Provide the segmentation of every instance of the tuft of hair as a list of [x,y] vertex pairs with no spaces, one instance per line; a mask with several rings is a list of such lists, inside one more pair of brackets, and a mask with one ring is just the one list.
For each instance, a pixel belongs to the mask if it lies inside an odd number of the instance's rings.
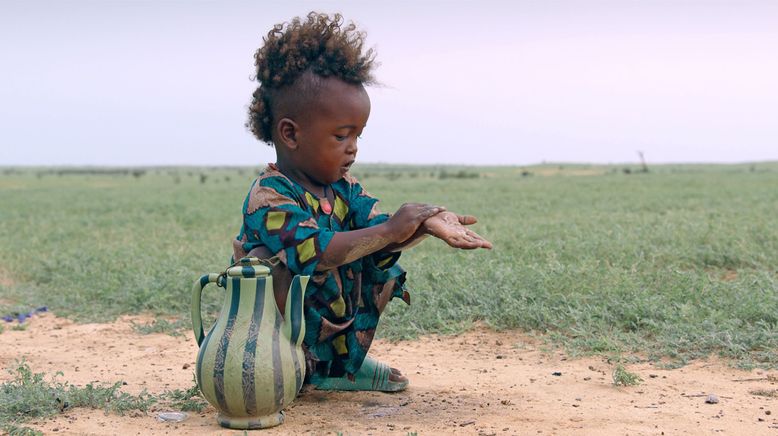
[[[352,84],[374,84],[372,71],[376,65],[374,49],[370,48],[363,53],[365,33],[358,30],[353,22],[345,23],[342,15],[337,13],[332,16],[311,11],[304,20],[297,16],[288,23],[276,24],[263,39],[263,44],[255,53],[256,78],[261,85],[254,91],[249,109],[249,119],[246,125],[256,137],[272,146],[272,133],[274,122],[273,110],[279,105],[276,100],[284,97],[278,91],[290,86],[303,75],[307,73],[322,77],[334,77]],[[311,93],[315,84],[305,84],[304,92]]]

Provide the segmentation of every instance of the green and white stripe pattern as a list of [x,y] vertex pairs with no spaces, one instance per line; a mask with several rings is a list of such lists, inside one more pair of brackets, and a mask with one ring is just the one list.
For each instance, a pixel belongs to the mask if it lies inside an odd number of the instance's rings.
[[[284,418],[282,410],[293,400],[301,387],[305,373],[304,355],[301,347],[305,331],[303,319],[303,296],[308,277],[295,276],[288,294],[284,317],[279,312],[274,298],[272,280],[267,267],[256,264],[256,259],[241,259],[240,265],[229,268],[224,275],[212,274],[202,276],[193,286],[192,320],[196,339],[200,346],[196,366],[196,380],[203,395],[219,412],[218,421],[222,426],[239,429],[263,428],[281,424]],[[216,283],[226,289],[224,303],[216,323],[204,337],[200,309],[200,300],[203,287],[209,283]]]

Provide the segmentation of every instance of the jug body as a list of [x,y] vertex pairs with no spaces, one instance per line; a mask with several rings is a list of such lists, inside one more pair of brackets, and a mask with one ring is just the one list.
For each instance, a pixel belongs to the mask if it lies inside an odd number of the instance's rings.
[[[304,290],[308,277],[295,277],[289,290],[284,315],[280,313],[275,301],[272,278],[267,267],[258,264],[256,259],[242,259],[240,265],[229,268],[224,274],[207,274],[194,283],[192,312],[193,326],[199,349],[195,368],[197,384],[206,400],[219,411],[217,421],[224,427],[239,429],[265,428],[281,424],[284,418],[283,408],[290,404],[300,390],[305,374],[304,354],[301,347],[305,331],[302,311]],[[200,298],[204,285],[214,283],[225,288],[222,310],[212,328],[204,336],[200,312]]]

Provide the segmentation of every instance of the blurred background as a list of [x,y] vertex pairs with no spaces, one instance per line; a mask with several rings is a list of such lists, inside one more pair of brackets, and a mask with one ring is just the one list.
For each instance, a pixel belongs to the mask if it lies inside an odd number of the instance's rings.
[[312,11],[341,12],[368,33],[368,45],[376,48],[381,65],[375,73],[382,84],[369,89],[374,109],[360,147],[359,162],[436,164],[523,165],[545,162],[621,163],[637,161],[639,149],[650,163],[689,162],[742,162],[778,159],[778,56],[778,1],[404,1],[382,2],[344,1],[3,1],[0,5],[0,165],[258,165],[275,159],[273,149],[254,139],[244,126],[253,83],[253,54],[272,25]]

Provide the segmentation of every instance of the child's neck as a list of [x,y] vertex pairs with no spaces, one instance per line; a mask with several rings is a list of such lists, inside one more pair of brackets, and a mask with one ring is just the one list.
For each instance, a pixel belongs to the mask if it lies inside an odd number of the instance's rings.
[[305,173],[295,168],[291,168],[280,159],[278,159],[276,164],[275,164],[279,171],[287,177],[299,184],[305,189],[318,197],[324,197],[327,193],[325,189],[328,185],[322,184],[309,178]]

